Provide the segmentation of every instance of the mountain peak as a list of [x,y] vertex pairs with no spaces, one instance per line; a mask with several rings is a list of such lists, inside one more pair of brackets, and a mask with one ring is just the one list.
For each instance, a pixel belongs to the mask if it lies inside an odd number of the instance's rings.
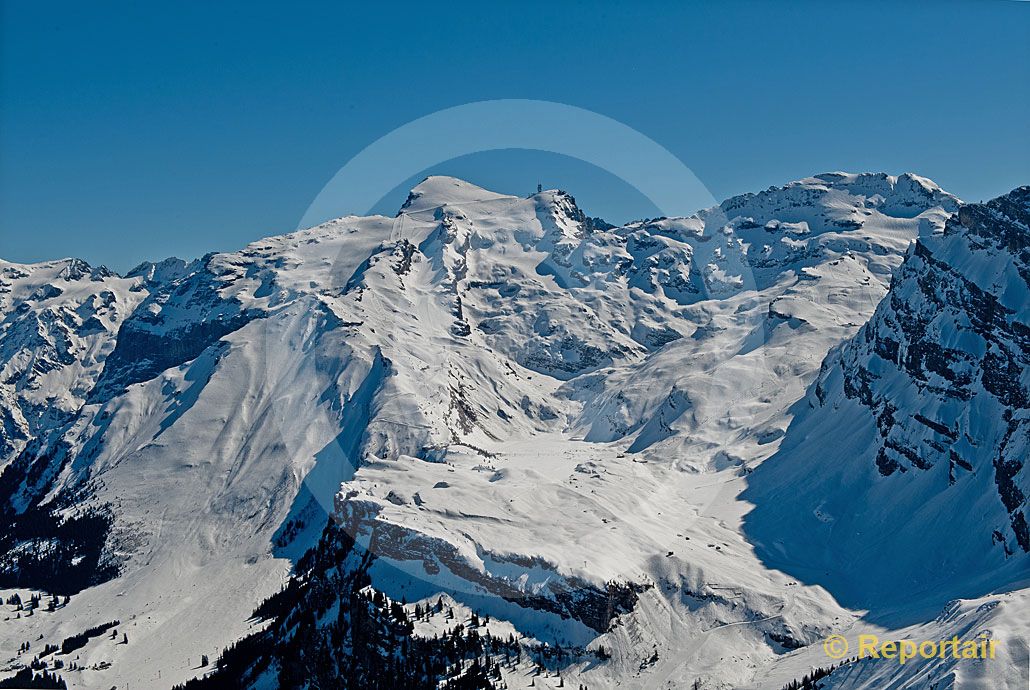
[[191,262],[172,256],[156,262],[144,261],[128,272],[125,277],[130,278],[141,278],[147,283],[169,282],[182,276],[188,271]]
[[416,213],[447,205],[479,203],[515,197],[490,191],[458,178],[447,176],[429,176],[411,190],[399,213]]
[[[1023,186],[983,204],[969,204],[962,207],[957,214],[957,223],[973,233],[986,237],[995,237],[1002,244],[1014,252],[1026,248],[1030,242],[1030,186]],[[951,222],[948,227],[949,232],[955,229],[956,222]]]
[[104,278],[117,276],[116,274],[106,267],[102,265],[94,267],[84,260],[76,258],[71,258],[59,262],[65,265],[59,272],[58,277],[67,281],[73,281],[82,279],[88,277],[92,280],[101,280]]

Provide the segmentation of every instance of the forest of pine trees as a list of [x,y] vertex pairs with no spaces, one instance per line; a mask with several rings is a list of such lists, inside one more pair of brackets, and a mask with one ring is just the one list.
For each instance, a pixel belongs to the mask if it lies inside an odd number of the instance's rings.
[[88,642],[90,638],[100,636],[108,630],[118,625],[119,621],[115,620],[86,630],[80,633],[70,636],[63,641],[61,645],[61,654],[67,654],[85,646]]
[[[317,546],[300,558],[295,575],[282,590],[257,607],[255,617],[271,622],[266,628],[229,646],[216,661],[216,671],[176,687],[185,690],[246,686],[265,673],[274,673],[279,688],[325,687],[428,690],[442,687],[454,690],[489,690],[504,687],[501,670],[506,665],[512,669],[524,661],[533,661],[539,674],[548,667],[570,659],[569,652],[556,645],[526,648],[511,635],[501,639],[482,627],[489,619],[473,613],[466,627],[440,597],[435,604],[411,608],[371,588],[367,572],[373,556],[358,550],[347,532],[330,520]],[[414,621],[442,615],[449,625],[445,631],[430,638],[413,636]],[[328,622],[323,619],[336,607]]]
[[[0,680],[0,688],[66,688],[64,680],[57,674],[48,672],[46,658],[59,652],[66,655],[84,647],[91,638],[98,637],[119,624],[118,620],[93,627],[65,638],[60,646],[52,643],[45,643],[39,653],[32,658],[27,667],[18,671],[16,675]],[[24,602],[18,593],[13,593],[4,602],[9,605],[15,606],[18,611],[24,610],[29,613],[40,606],[42,598],[39,594],[30,594],[28,600]],[[62,600],[56,595],[49,595],[48,610],[52,610],[62,605]],[[54,658],[51,665],[51,670],[56,671],[65,667],[65,660]],[[29,653],[32,649],[31,643],[27,641],[19,644],[18,654]],[[63,605],[67,605],[70,597],[64,596]],[[76,664],[72,663],[71,668],[76,668]],[[33,675],[37,670],[41,673]]]
[[38,474],[51,463],[47,457],[35,458],[31,446],[0,472],[0,588],[31,587],[66,595],[75,593],[113,578],[118,572],[118,565],[103,558],[103,548],[113,520],[106,508],[75,508],[70,516],[61,511],[75,502],[73,496],[61,495],[44,505],[37,501],[18,512],[9,498],[17,493],[23,481],[34,481]]
[[35,689],[58,689],[63,690],[67,688],[66,682],[56,674],[45,671],[37,673],[28,667],[17,672],[14,676],[4,679],[0,679],[0,688]]
[[817,681],[829,675],[835,670],[841,666],[849,662],[846,660],[840,664],[827,667],[821,667],[814,669],[799,680],[796,679],[785,685],[782,690],[818,690],[819,686]]

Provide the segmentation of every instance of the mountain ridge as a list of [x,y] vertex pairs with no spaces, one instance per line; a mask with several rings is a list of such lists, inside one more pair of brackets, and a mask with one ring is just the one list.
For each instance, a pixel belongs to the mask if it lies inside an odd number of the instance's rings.
[[[240,251],[139,266],[125,278],[104,277],[130,310],[97,334],[105,361],[87,372],[91,388],[49,436],[21,439],[3,473],[40,477],[31,487],[16,481],[2,498],[48,509],[53,528],[80,506],[107,506],[111,520],[103,551],[120,569],[114,578],[77,593],[55,621],[31,620],[32,633],[49,636],[101,608],[124,618],[149,612],[125,649],[89,651],[97,661],[114,658],[114,671],[81,677],[86,685],[143,680],[143,660],[159,658],[167,678],[180,682],[194,675],[175,658],[214,652],[253,629],[247,617],[319,543],[328,514],[366,554],[361,579],[394,601],[449,597],[457,607],[507,621],[528,641],[618,652],[608,664],[569,667],[592,685],[607,687],[627,674],[682,679],[688,671],[734,686],[755,681],[757,668],[777,668],[785,650],[804,649],[834,629],[834,619],[858,619],[818,586],[800,585],[754,559],[739,527],[744,510],[734,496],[777,450],[827,351],[856,333],[886,292],[913,239],[943,235],[960,202],[917,175],[829,173],[756,194],[741,195],[689,218],[648,219],[617,227],[588,217],[568,194],[556,190],[520,197],[496,194],[451,178],[431,177],[415,188],[395,218],[346,216],[306,230],[256,241]],[[20,555],[45,543],[37,536],[4,547],[8,577]],[[19,296],[34,316],[58,305],[59,295],[37,300]],[[196,600],[226,623],[217,632],[186,602]],[[728,650],[749,661],[732,669],[719,662]],[[717,649],[704,644],[727,625]],[[683,660],[683,639],[698,643]]]

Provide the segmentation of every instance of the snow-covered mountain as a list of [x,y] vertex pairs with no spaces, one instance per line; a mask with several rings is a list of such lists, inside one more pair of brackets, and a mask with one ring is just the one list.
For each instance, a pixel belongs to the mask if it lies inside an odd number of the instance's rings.
[[754,472],[744,497],[758,504],[747,520],[747,531],[765,562],[827,587],[843,605],[868,610],[867,618],[894,625],[924,620],[927,607],[943,608],[949,600],[1026,587],[1030,579],[1026,497],[1030,492],[1030,472],[1025,468],[1030,439],[1030,187],[1021,187],[988,203],[964,206],[948,220],[943,233],[921,237],[910,249],[887,295],[865,327],[828,356],[776,455]]
[[121,278],[103,267],[93,268],[81,260],[72,259],[25,266],[0,261],[0,311],[3,315],[0,333],[0,360],[3,366],[0,382],[0,413],[4,417],[0,435],[0,462],[5,465],[33,438],[60,427],[65,420],[76,412],[93,386],[115,341],[114,337],[121,323],[146,295],[135,280]]
[[[25,598],[30,587],[72,597],[28,617],[9,604],[1,641],[15,671],[43,646],[115,619],[129,641],[98,639],[61,658],[72,686],[171,685],[214,670],[197,664],[243,637],[208,683],[299,684],[315,657],[323,685],[336,679],[473,677],[440,661],[452,654],[491,654],[505,683],[533,679],[537,688],[585,682],[590,687],[777,687],[825,663],[812,643],[852,626],[913,626],[937,614],[897,622],[863,615],[844,581],[801,570],[794,549],[812,534],[811,559],[834,558],[826,531],[853,487],[817,459],[845,423],[875,431],[868,505],[882,498],[895,511],[912,510],[928,491],[889,484],[951,467],[952,494],[942,490],[928,515],[962,521],[958,505],[983,501],[998,546],[955,550],[958,596],[979,596],[1014,583],[1027,564],[1019,535],[1026,475],[1011,471],[1025,452],[1026,222],[1018,200],[968,207],[923,177],[833,173],[738,197],[688,218],[646,220],[617,227],[587,216],[565,192],[550,191],[523,198],[496,194],[452,178],[431,177],[415,188],[396,217],[346,217],[310,229],[256,242],[239,252],[141,265],[124,278],[74,262],[3,267],[4,453],[0,586]],[[934,550],[919,557],[917,525],[895,537],[904,559],[932,564]],[[848,534],[857,566],[877,558],[876,544]],[[462,621],[461,646],[432,638]],[[841,445],[860,469],[867,450]],[[59,271],[73,265],[76,277],[63,287]],[[777,519],[792,534],[774,544]],[[383,650],[409,650],[407,664]],[[941,351],[967,353],[942,364]],[[942,402],[926,406],[928,387]]]

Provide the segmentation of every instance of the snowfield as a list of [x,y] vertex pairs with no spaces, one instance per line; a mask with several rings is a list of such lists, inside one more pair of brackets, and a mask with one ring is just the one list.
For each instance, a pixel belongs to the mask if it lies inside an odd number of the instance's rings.
[[[1000,642],[1000,658],[899,664],[867,659],[844,665],[820,681],[827,688],[1020,687],[1027,677],[1028,549],[1024,542],[1030,350],[1027,191],[969,207],[918,175],[831,173],[731,199],[689,218],[648,219],[617,228],[585,214],[567,192],[547,191],[523,198],[497,194],[453,178],[430,177],[415,188],[396,217],[349,217],[252,244],[238,252],[142,265],[123,278],[75,260],[26,266],[0,262],[0,381],[3,598],[32,591],[72,595],[52,611],[3,605],[0,667],[13,673],[49,644],[115,619],[119,636],[101,635],[62,659],[68,687],[168,687],[211,672],[225,646],[262,630],[294,630],[288,619],[252,615],[261,602],[292,581],[331,518],[356,543],[353,555],[303,577],[338,582],[348,569],[410,614],[444,597],[455,618],[440,613],[416,620],[411,635],[428,640],[476,614],[493,635],[577,651],[542,676],[528,658],[503,666],[508,687],[777,688],[831,663],[821,645],[828,634],[922,640],[988,633]],[[271,652],[246,683],[275,688],[284,658]],[[305,597],[315,627],[331,628],[345,595],[326,608]],[[83,515],[97,528],[74,531],[61,522]]]

